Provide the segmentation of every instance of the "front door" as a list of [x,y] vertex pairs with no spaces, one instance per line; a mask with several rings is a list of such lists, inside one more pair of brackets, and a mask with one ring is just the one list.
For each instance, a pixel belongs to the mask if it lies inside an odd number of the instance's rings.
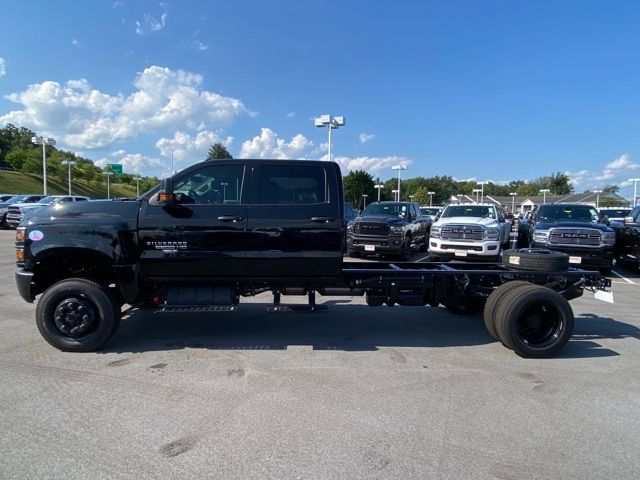
[[245,179],[245,165],[238,161],[212,161],[186,170],[176,175],[173,180],[174,192],[179,202],[177,206],[168,208],[159,206],[155,197],[148,200],[141,210],[139,222],[139,242],[141,250],[141,267],[146,277],[161,279],[224,278],[246,275],[246,230],[248,213],[249,183]]

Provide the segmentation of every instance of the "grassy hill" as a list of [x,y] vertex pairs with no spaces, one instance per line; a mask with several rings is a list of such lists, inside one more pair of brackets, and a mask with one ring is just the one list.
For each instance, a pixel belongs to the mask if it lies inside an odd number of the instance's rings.
[[[4,171],[0,170],[0,193],[31,194],[41,194],[43,191],[42,176],[11,171]],[[84,195],[94,199],[103,198],[107,198],[107,188],[105,179],[99,182],[89,182],[81,180],[74,180],[72,177],[72,194],[79,195]],[[110,190],[111,198],[120,197],[136,197],[136,187],[124,184],[119,184],[112,178]],[[52,195],[59,194],[68,194],[68,188],[66,178],[62,179],[48,176],[47,182],[48,194]]]

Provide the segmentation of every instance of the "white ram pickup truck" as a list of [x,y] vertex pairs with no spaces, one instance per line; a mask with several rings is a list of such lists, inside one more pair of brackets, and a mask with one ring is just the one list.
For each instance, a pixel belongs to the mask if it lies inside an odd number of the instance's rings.
[[493,261],[498,258],[502,247],[508,246],[511,227],[511,222],[506,219],[502,211],[492,204],[477,204],[451,204],[446,207],[436,222],[432,224],[429,243],[430,256],[432,261],[455,258],[462,259],[479,258]]

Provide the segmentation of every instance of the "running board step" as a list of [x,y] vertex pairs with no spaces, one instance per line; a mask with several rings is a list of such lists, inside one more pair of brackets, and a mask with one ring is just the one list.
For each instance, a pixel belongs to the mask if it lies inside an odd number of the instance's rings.
[[305,312],[327,311],[329,306],[323,305],[309,305],[305,304],[297,305],[270,305],[266,306],[266,312]]
[[163,305],[159,307],[159,312],[185,313],[202,313],[225,312],[235,311],[238,307],[235,305]]

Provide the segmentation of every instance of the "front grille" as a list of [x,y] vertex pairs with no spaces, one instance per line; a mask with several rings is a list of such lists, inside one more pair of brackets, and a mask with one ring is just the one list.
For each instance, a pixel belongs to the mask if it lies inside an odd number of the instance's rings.
[[378,222],[356,222],[354,226],[354,233],[359,235],[378,236],[385,236],[389,234],[389,227],[387,224]]
[[451,240],[482,240],[484,231],[483,227],[478,225],[456,225],[453,224],[449,225],[444,225],[441,230],[441,238]]
[[575,245],[586,246],[600,246],[601,242],[601,234],[598,230],[592,229],[555,228],[551,230],[549,237],[549,243],[556,245],[567,245],[571,246]]
[[15,207],[11,206],[8,208],[8,212],[11,213],[16,214],[20,214],[20,209],[19,207]]
[[441,244],[441,249],[446,250],[456,250],[475,251],[482,252],[483,248],[482,246],[467,245],[459,246],[461,245],[445,244]]

